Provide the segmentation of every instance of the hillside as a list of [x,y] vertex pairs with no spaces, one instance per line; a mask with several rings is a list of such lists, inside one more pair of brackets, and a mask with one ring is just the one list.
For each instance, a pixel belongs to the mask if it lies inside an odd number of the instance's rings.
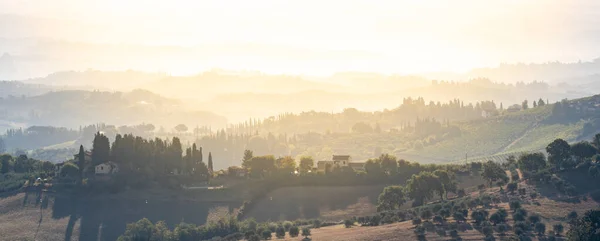
[[12,97],[0,100],[0,120],[16,126],[23,125],[30,126],[34,125],[53,126],[58,126],[70,128],[77,128],[83,125],[102,123],[110,123],[116,125],[128,125],[146,123],[154,123],[157,127],[162,125],[169,128],[182,123],[192,126],[196,125],[225,126],[227,120],[223,117],[207,111],[189,110],[185,102],[179,100],[167,98],[145,90],[136,90],[129,92],[111,92],[71,90],[51,92],[34,96]]

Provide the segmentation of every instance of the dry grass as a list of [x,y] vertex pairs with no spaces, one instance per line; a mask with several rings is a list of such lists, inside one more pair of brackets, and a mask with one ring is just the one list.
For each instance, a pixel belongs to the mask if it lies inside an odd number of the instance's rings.
[[[44,209],[40,208],[40,204],[36,205],[36,194],[30,194],[24,203],[26,193],[20,193],[13,196],[0,199],[0,235],[0,240],[12,241],[21,240],[32,240],[65,241],[65,235],[69,222],[69,217],[58,219],[52,219],[52,208]],[[72,234],[70,240],[78,240],[80,223],[78,219],[74,224]],[[49,208],[53,203],[48,204]]]

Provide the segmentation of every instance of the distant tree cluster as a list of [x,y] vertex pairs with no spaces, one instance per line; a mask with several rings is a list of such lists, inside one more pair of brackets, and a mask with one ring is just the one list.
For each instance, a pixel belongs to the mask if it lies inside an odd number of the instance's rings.
[[[107,137],[103,134],[99,132],[95,135],[91,152],[91,163],[81,164],[86,160],[80,160],[78,164],[82,170],[88,170],[88,172],[93,172],[95,166],[102,163],[113,162],[119,166],[119,174],[123,179],[131,184],[142,185],[148,181],[155,180],[162,180],[164,177],[175,174],[188,176],[198,181],[206,181],[210,176],[210,168],[202,161],[202,148],[197,148],[195,144],[186,149],[184,157],[180,138],[174,137],[170,140],[164,140],[157,138],[148,140],[138,136],[134,136],[130,134],[123,135],[117,134],[114,141],[111,146]],[[212,155],[209,155],[209,162],[212,166]]]
[[[290,237],[294,238],[300,235],[305,237],[305,239],[311,236],[311,229],[305,224],[311,224],[299,220],[293,223],[288,221],[276,223],[269,222],[263,223],[258,223],[253,219],[248,219],[243,221],[239,221],[232,217],[226,217],[216,221],[211,221],[204,225],[198,226],[193,224],[183,223],[178,224],[174,229],[170,229],[164,221],[153,223],[149,220],[145,218],[133,223],[127,224],[125,233],[116,240],[121,241],[155,240],[168,241],[182,241],[211,240],[215,239],[222,240],[247,240],[254,241],[271,239],[274,232],[276,238],[281,239],[285,237],[287,233]],[[316,224],[318,220],[314,220],[313,226],[318,227]],[[300,228],[301,224],[305,227]]]

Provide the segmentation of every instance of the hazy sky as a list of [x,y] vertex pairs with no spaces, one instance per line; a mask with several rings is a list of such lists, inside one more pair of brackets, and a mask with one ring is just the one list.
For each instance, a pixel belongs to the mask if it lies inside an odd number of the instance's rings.
[[[35,27],[13,30],[8,22],[0,23],[0,38],[40,37],[77,42],[194,46],[217,44],[254,44],[292,48],[306,52],[305,56],[294,53],[279,53],[278,61],[261,59],[261,51],[248,52],[241,56],[220,58],[219,53],[214,53],[213,67],[236,68],[249,68],[274,72],[328,72],[354,70],[405,73],[428,71],[464,71],[472,67],[494,66],[502,62],[531,62],[591,60],[600,56],[600,0],[541,0],[537,1],[517,0],[417,0],[413,1],[399,0],[221,0],[217,1],[149,0],[0,0],[0,14],[18,15],[22,21],[31,21]],[[338,56],[327,61],[320,61],[323,54]],[[243,45],[252,50],[254,45]]]

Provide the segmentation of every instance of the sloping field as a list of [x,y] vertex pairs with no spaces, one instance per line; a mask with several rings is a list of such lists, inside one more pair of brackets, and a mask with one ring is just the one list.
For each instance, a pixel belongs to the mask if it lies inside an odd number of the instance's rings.
[[203,224],[209,220],[225,216],[241,205],[240,203],[230,203],[186,200],[177,198],[157,200],[156,199],[112,197],[108,195],[104,197],[78,198],[41,194],[37,192],[28,192],[0,198],[0,234],[7,234],[0,236],[0,240],[47,240],[52,241],[79,240],[112,241],[124,232],[127,223],[135,222],[145,217],[154,222],[165,220],[171,227],[183,221],[198,224]]

